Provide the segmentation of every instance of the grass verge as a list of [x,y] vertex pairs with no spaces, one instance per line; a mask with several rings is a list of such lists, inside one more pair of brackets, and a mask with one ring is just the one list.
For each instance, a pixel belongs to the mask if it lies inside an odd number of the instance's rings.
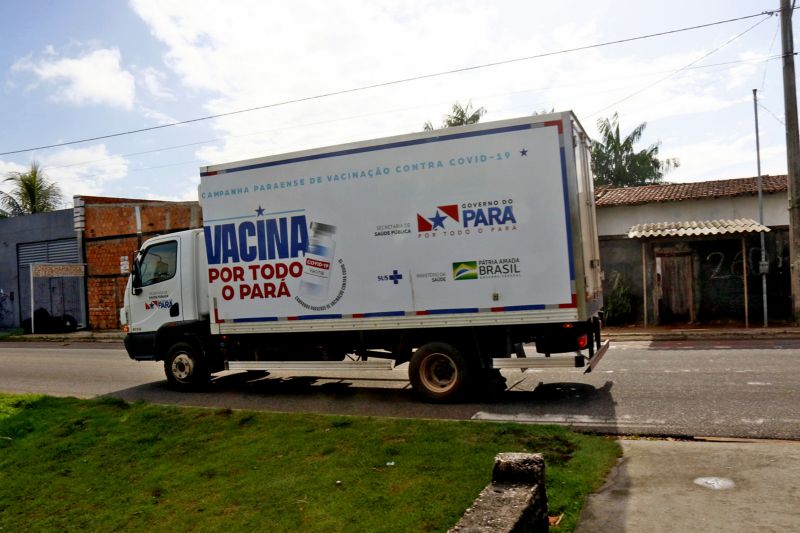
[[619,445],[611,439],[573,433],[560,427],[505,424],[264,413],[155,406],[141,403],[131,404],[112,398],[93,400],[0,394],[0,531],[190,531],[444,531],[453,525],[490,479],[494,454],[509,451],[544,453],[550,514],[566,514],[557,531],[572,531],[587,494],[598,487],[620,453]]
[[21,329],[14,329],[8,330],[0,331],[0,341],[11,340],[12,337],[20,336],[25,332]]

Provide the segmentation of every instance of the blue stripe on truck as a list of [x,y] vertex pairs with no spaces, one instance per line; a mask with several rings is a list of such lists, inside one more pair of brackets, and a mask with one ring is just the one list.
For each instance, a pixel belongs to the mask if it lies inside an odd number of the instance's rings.
[[350,319],[388,317],[407,316],[443,315],[446,314],[464,314],[486,312],[512,312],[542,310],[558,308],[558,305],[551,305],[538,304],[534,305],[522,305],[491,308],[484,309],[476,308],[463,308],[441,309],[422,310],[415,312],[395,311],[363,313],[358,313],[351,315],[334,314],[314,315],[303,315],[283,318],[275,317],[257,317],[237,318],[230,321],[237,323],[269,322],[280,321],[334,319]]
[[201,177],[272,167],[301,162],[325,159],[344,155],[348,155],[378,151],[388,149],[418,145],[464,138],[475,137],[493,134],[525,130],[540,125],[524,124],[519,125],[480,131],[438,136],[421,139],[403,141],[381,145],[356,148],[334,152],[315,154],[276,161],[272,161],[215,171],[201,173]]
[[566,221],[567,236],[570,277],[570,281],[575,281],[575,270],[573,250],[572,226],[571,222],[569,198],[567,168],[565,149],[562,146],[560,149],[563,193]]
[[534,310],[542,310],[546,309],[546,305],[519,305],[517,306],[507,306],[503,307],[501,312],[525,311]]
[[246,318],[236,318],[231,321],[237,323],[260,322],[266,322],[279,321],[278,317],[250,317]]

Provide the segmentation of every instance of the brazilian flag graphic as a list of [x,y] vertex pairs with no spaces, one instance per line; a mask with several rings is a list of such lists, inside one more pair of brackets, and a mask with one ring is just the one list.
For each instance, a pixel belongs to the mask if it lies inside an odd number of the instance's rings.
[[478,279],[477,261],[464,261],[463,262],[453,263],[453,280],[471,280]]

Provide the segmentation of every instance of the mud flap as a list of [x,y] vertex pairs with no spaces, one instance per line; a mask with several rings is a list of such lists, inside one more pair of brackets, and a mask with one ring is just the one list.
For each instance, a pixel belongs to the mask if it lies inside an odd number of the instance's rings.
[[593,356],[588,359],[587,367],[584,373],[590,373],[599,362],[608,350],[610,345],[610,341],[606,340]]

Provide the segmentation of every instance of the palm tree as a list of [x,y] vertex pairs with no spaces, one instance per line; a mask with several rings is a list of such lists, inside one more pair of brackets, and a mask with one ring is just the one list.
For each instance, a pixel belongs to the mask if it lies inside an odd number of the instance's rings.
[[39,163],[34,161],[27,172],[9,172],[4,181],[12,183],[13,187],[10,192],[0,191],[0,210],[7,212],[9,216],[14,216],[44,212],[56,210],[62,204],[62,194],[57,184],[50,182],[43,172]]
[[[466,106],[462,106],[458,101],[453,106],[450,114],[443,117],[443,123],[441,128],[445,128],[473,124],[478,123],[486,111],[483,107],[473,110],[471,102],[468,102]],[[429,120],[424,125],[424,131],[432,131],[436,129]]]
[[643,122],[624,138],[621,137],[619,125],[618,114],[614,113],[611,119],[600,119],[597,123],[601,141],[592,141],[592,169],[594,173],[596,186],[624,187],[654,184],[661,182],[664,175],[681,164],[677,158],[670,158],[662,160],[658,158],[660,141],[643,150],[635,151],[634,146],[640,139],[646,126]]

